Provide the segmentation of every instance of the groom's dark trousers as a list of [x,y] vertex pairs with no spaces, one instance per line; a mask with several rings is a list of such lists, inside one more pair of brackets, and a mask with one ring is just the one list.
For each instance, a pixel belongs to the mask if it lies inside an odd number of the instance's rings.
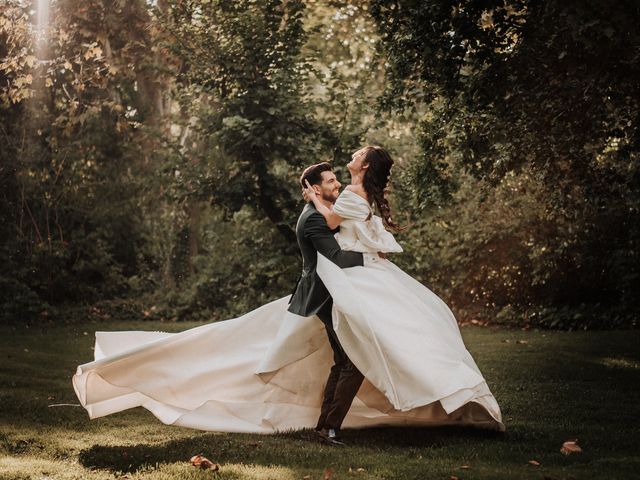
[[296,235],[303,259],[303,270],[290,300],[289,311],[305,317],[317,315],[325,326],[334,355],[334,363],[324,390],[321,410],[316,429],[327,428],[339,429],[363,380],[363,376],[350,360],[341,346],[333,326],[331,312],[333,301],[328,291],[317,274],[317,253],[321,254],[343,269],[363,265],[363,254],[358,252],[342,251],[334,237],[334,233],[328,227],[324,218],[315,208],[312,203],[308,203],[299,217],[296,228]]

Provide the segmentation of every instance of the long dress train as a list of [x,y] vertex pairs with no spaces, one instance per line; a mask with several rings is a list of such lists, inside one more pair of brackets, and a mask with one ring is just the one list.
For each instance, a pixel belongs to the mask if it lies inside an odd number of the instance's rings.
[[[96,332],[95,361],[78,366],[72,382],[77,395],[92,419],[138,406],[148,409],[163,423],[215,431],[267,433],[315,426],[320,410],[324,385],[334,359],[324,327],[317,317],[301,317],[287,311],[288,297],[284,297],[237,318],[205,325],[175,334],[159,332]],[[441,425],[460,424],[504,431],[499,406],[463,342],[454,316],[443,301],[388,260],[381,260],[365,267],[341,269],[325,258],[318,256],[318,273],[334,299],[334,327],[344,349],[365,379],[342,426],[355,428],[388,425]],[[369,252],[402,250],[391,235],[383,229],[379,217],[370,215],[370,207],[364,199],[347,190],[340,196],[334,208],[345,220],[337,237],[342,248]]]

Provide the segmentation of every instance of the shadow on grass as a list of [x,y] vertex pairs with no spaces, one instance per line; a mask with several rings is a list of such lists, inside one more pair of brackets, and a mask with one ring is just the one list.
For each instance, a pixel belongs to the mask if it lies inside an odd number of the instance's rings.
[[[487,439],[504,439],[504,433],[470,427],[448,426],[440,427],[381,427],[361,429],[345,430],[342,435],[349,446],[379,449],[412,447],[419,448],[439,448],[469,441],[479,441]],[[279,435],[285,437],[297,438],[302,432],[294,432]]]
[[203,454],[218,463],[246,463],[268,465],[277,464],[281,466],[295,468],[299,467],[299,455],[304,452],[311,453],[317,465],[324,465],[337,454],[349,457],[355,449],[370,449],[374,451],[413,448],[431,448],[436,449],[464,442],[503,441],[506,435],[498,432],[465,427],[438,427],[422,428],[400,427],[386,427],[356,430],[347,430],[342,434],[349,447],[332,447],[322,444],[312,429],[271,435],[227,434],[206,434],[159,444],[142,444],[122,446],[109,446],[95,445],[80,452],[79,461],[85,467],[91,469],[103,469],[119,472],[132,473],[142,469],[163,464],[188,462],[192,455]]

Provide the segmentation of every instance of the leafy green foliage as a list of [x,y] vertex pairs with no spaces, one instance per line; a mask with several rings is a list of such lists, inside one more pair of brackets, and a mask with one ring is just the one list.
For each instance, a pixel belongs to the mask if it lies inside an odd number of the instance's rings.
[[199,4],[184,2],[171,2],[165,12],[158,12],[164,25],[176,40],[172,45],[176,54],[185,59],[184,71],[180,79],[181,85],[195,89],[200,100],[197,111],[197,137],[192,140],[199,144],[193,159],[208,176],[200,189],[200,193],[233,212],[245,205],[251,205],[273,222],[287,242],[295,247],[293,223],[300,193],[291,171],[297,172],[312,159],[320,157],[325,135],[323,127],[315,121],[312,114],[313,102],[305,88],[310,66],[299,53],[306,39],[303,23],[304,3],[295,1],[283,2],[266,1],[229,3],[212,1]]
[[80,316],[91,303],[101,315],[184,319],[232,317],[290,291],[299,267],[293,227],[302,204],[297,179],[303,166],[331,158],[342,181],[347,180],[343,165],[353,150],[365,143],[383,143],[396,159],[391,197],[395,217],[412,226],[400,235],[406,253],[393,259],[446,299],[460,318],[572,328],[633,325],[637,304],[640,186],[638,167],[638,7],[628,2],[611,7],[601,0],[583,2],[477,1],[370,1],[366,2],[238,1],[109,2],[65,0],[51,3],[47,25],[38,27],[37,3],[8,0],[0,12],[0,204],[2,319],[49,319],[70,306]]
[[[127,114],[137,78],[122,66],[133,59],[131,53],[119,43],[123,33],[136,26],[134,21],[122,25],[100,1],[90,4],[67,1],[51,4],[51,22],[42,32],[32,26],[30,6],[14,1],[2,14],[3,48],[7,55],[0,68],[8,86],[1,91],[4,108],[0,108],[3,130],[2,164],[3,202],[2,212],[6,243],[1,252],[3,262],[13,266],[9,283],[19,297],[30,292],[40,297],[42,305],[74,301],[87,301],[121,295],[128,289],[124,278],[137,268],[143,249],[136,193],[140,182],[133,176],[132,160],[140,154],[134,143],[135,121]],[[115,10],[122,16],[131,15],[140,5],[130,4]]]
[[[473,0],[457,2],[370,2],[382,36],[381,46],[389,63],[387,90],[380,103],[387,108],[403,108],[414,104],[426,109],[421,134],[424,157],[408,169],[407,188],[414,191],[413,208],[425,208],[418,229],[436,237],[441,250],[432,253],[438,265],[434,283],[450,290],[454,304],[473,305],[477,315],[492,319],[496,310],[507,312],[501,317],[515,319],[567,310],[576,312],[575,321],[562,321],[563,326],[618,324],[622,310],[628,323],[637,311],[638,300],[633,294],[639,278],[638,261],[640,181],[637,83],[640,37],[635,26],[640,18],[637,4],[620,4],[611,12],[603,1],[575,2],[479,2]],[[448,233],[435,234],[433,225],[448,225]]]

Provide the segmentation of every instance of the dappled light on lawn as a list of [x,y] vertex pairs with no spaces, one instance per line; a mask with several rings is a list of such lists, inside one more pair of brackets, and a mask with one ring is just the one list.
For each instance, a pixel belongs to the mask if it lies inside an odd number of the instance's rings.
[[604,357],[598,362],[610,368],[617,369],[631,369],[640,370],[640,362],[636,361],[632,359],[620,357]]

